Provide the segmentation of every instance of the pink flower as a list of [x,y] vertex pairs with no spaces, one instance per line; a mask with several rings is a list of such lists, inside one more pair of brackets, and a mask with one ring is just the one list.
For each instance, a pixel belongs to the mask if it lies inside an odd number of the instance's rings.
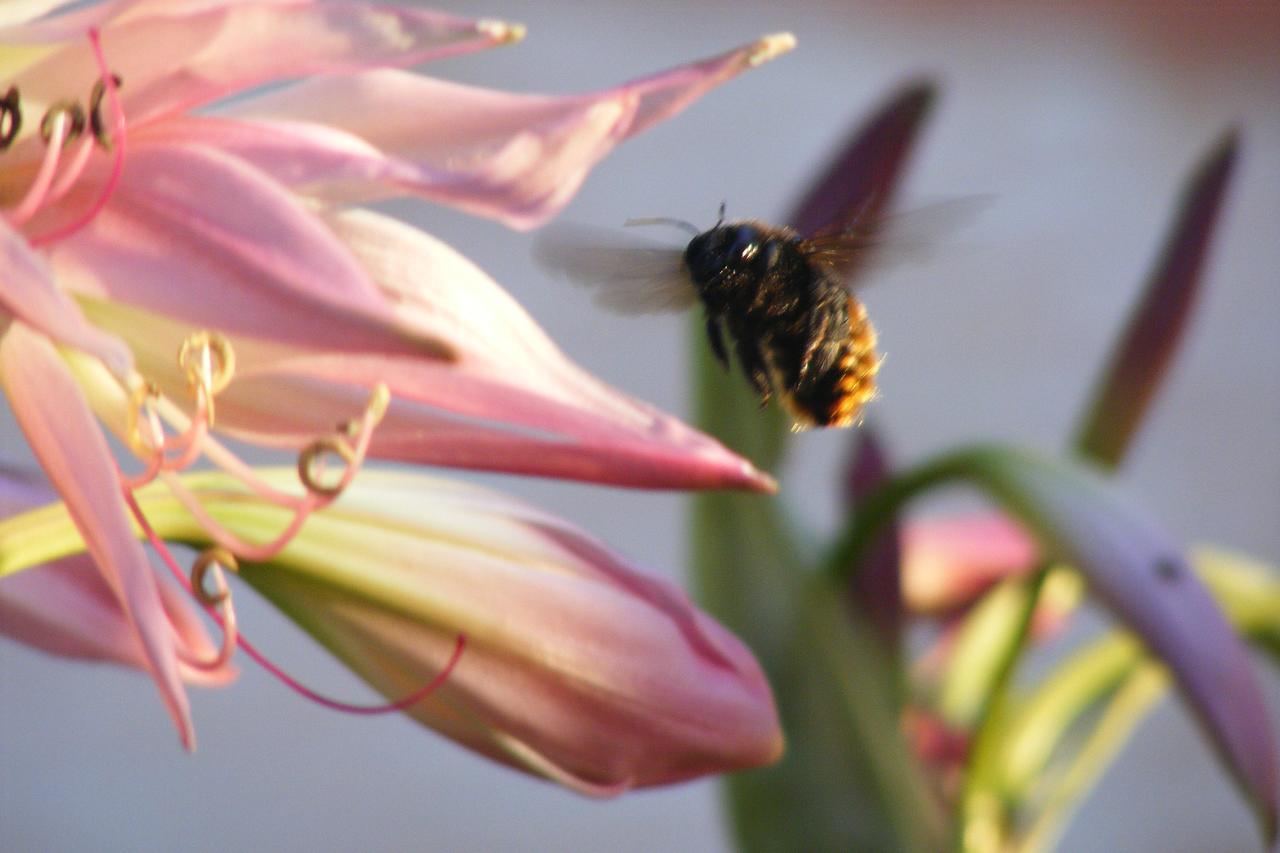
[[942,614],[960,609],[970,604],[1003,579],[1028,573],[1037,566],[1039,550],[1035,542],[1023,529],[1003,515],[994,512],[949,517],[916,519],[905,525],[902,534],[901,581],[905,606],[913,613]]
[[[770,763],[782,754],[782,736],[768,683],[749,650],[723,627],[696,609],[679,589],[638,571],[592,537],[553,516],[495,492],[412,473],[365,470],[338,502],[315,513],[301,532],[267,565],[245,565],[241,576],[391,701],[410,695],[444,668],[461,634],[466,646],[439,689],[406,710],[416,720],[497,761],[595,796]],[[224,474],[188,476],[188,484],[213,515],[244,531],[266,523],[279,509],[254,497]],[[185,523],[173,498],[152,487],[139,493],[146,510],[177,533]],[[261,471],[266,482],[285,487],[292,471]]]
[[[374,213],[331,206],[406,191],[526,228],[555,215],[595,163],[619,141],[676,112],[714,86],[791,46],[787,38],[766,39],[729,54],[592,95],[545,99],[457,87],[391,69],[517,40],[519,27],[408,9],[351,3],[119,0],[40,18],[71,4],[33,0],[0,10],[0,67],[10,86],[0,102],[0,248],[7,273],[0,280],[0,380],[32,449],[60,495],[129,626],[186,744],[194,742],[173,627],[121,494],[160,476],[182,492],[174,474],[204,455],[252,483],[254,476],[210,436],[214,428],[263,444],[299,449],[306,496],[268,494],[293,514],[276,541],[243,549],[245,556],[266,560],[348,484],[365,455],[646,486],[769,488],[768,478],[715,442],[666,415],[625,397],[570,363],[496,284],[438,240]],[[327,75],[209,116],[190,112],[253,86],[313,74]],[[99,417],[130,446],[147,470],[123,477],[96,421]],[[323,473],[325,459],[344,463],[337,481]]]

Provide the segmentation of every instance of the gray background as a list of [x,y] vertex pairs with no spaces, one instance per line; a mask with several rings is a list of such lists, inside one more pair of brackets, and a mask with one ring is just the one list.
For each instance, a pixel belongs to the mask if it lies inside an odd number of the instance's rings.
[[[1071,10],[984,7],[959,11],[942,4],[720,3],[458,4],[459,12],[519,19],[531,27],[525,44],[436,66],[435,72],[466,81],[532,91],[567,92],[604,86],[788,28],[800,39],[797,52],[728,85],[678,119],[624,146],[592,176],[565,218],[610,225],[632,216],[670,215],[708,224],[722,198],[736,216],[777,216],[852,124],[897,84],[923,72],[937,75],[946,90],[907,186],[907,203],[994,193],[996,202],[966,230],[941,242],[932,262],[887,271],[865,296],[888,356],[874,418],[903,462],[965,440],[994,437],[1051,450],[1060,446],[1167,224],[1171,200],[1191,165],[1230,121],[1245,128],[1245,149],[1190,338],[1123,474],[1125,485],[1185,540],[1228,543],[1276,563],[1280,558],[1280,455],[1277,451],[1280,179],[1280,25],[1274,3],[1200,10],[1199,4],[1077,5]],[[200,751],[184,756],[149,681],[121,670],[59,662],[7,642],[0,645],[0,843],[4,850],[720,850],[726,845],[711,782],[596,803],[490,765],[403,720],[349,718],[300,701],[248,662],[232,690],[192,693]],[[1083,808],[1064,849],[1183,850],[1250,849],[1256,845],[1250,819],[1179,704],[1167,700]],[[598,314],[583,294],[546,279],[529,261],[530,236],[413,203],[394,209],[459,247],[513,292],[571,356],[622,389],[676,412],[687,412],[684,324],[675,318],[625,319]],[[654,571],[681,577],[683,497],[487,476],[584,525]],[[335,695],[364,699],[368,692],[247,591],[239,597],[244,631],[296,674]],[[825,531],[836,521],[832,467],[847,449],[848,433],[804,434],[784,475],[784,498]],[[4,459],[22,458],[26,451],[8,415],[0,435]],[[1274,713],[1280,702],[1273,673],[1265,673]]]

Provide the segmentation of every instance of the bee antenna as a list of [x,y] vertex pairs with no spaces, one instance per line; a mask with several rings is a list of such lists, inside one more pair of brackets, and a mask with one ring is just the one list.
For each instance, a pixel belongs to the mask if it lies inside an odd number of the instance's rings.
[[726,212],[727,202],[722,200],[719,207],[718,215],[718,219],[715,227],[719,227],[724,223]]
[[646,218],[635,218],[629,219],[624,222],[625,227],[656,225],[668,225],[680,228],[695,236],[701,233],[701,230],[691,223],[683,220],[667,217],[650,217]]

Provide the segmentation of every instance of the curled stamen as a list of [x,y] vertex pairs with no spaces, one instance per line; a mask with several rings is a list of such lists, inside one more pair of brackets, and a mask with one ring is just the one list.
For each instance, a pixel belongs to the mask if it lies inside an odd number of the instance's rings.
[[19,134],[22,126],[22,116],[19,90],[12,85],[0,101],[0,151],[7,150]]
[[157,435],[154,422],[149,423],[150,435],[145,437],[142,430],[143,412],[153,410],[153,405],[160,393],[158,387],[152,381],[139,381],[131,391],[127,417],[125,438],[131,450],[141,457],[151,456],[161,447],[163,440],[162,435]]
[[[107,89],[105,84],[101,78],[94,82],[89,103],[89,122],[93,136],[105,151],[112,151],[112,140],[111,135],[102,118],[101,111],[101,103]],[[117,91],[122,85],[122,78],[117,74],[110,74],[113,86]]]
[[[223,639],[219,651],[210,660],[194,656],[182,643],[175,646],[181,661],[192,668],[206,672],[216,671],[228,663],[238,645],[237,615],[231,599],[231,593],[223,572],[223,566],[234,572],[238,571],[238,565],[234,556],[224,549],[215,547],[202,552],[192,566],[190,582],[191,594],[207,609],[216,609],[219,623],[223,632]],[[211,575],[215,586],[212,592],[208,589],[207,580]]]
[[147,462],[147,467],[141,474],[122,478],[122,483],[126,488],[137,489],[149,484],[163,471],[180,471],[190,467],[201,455],[203,438],[209,433],[205,407],[206,395],[199,395],[196,411],[182,434],[168,438],[157,405],[161,400],[160,391],[154,383],[149,381],[137,381],[131,390],[124,439],[132,451]]
[[[344,438],[332,436],[314,442],[306,447],[299,455],[297,465],[299,478],[308,491],[323,498],[331,499],[340,494],[346,484],[345,474],[356,462],[356,452]],[[336,456],[344,462],[344,476],[332,483],[322,482],[328,473],[327,457]]]
[[206,329],[190,335],[181,345],[178,356],[178,362],[191,388],[206,387],[210,395],[216,395],[227,387],[235,371],[234,351],[229,341],[221,334]]
[[54,125],[60,118],[64,118],[68,124],[58,144],[63,145],[81,135],[85,128],[86,121],[84,109],[78,102],[70,100],[62,100],[52,105],[45,113],[41,120],[40,131],[42,140],[48,145],[53,143],[54,131]]
[[214,421],[214,397],[229,385],[235,370],[234,350],[228,340],[221,334],[207,330],[202,330],[188,337],[181,346],[178,356],[179,367],[185,375],[190,389],[197,399],[198,415],[206,428],[212,428]]
[[[380,423],[390,403],[390,393],[385,383],[380,383],[374,388],[362,420],[344,425],[339,429],[347,436],[334,436],[316,441],[304,449],[298,459],[298,473],[301,481],[311,494],[319,498],[326,504],[338,496],[353,479],[367,452],[374,428]],[[345,464],[344,472],[336,482],[324,483],[326,457],[337,455]],[[355,438],[354,448],[347,438]]]
[[[236,573],[240,568],[234,555],[224,548],[215,546],[202,552],[193,564],[190,578],[193,596],[205,607],[214,607],[229,599],[230,592],[222,575],[222,567]],[[212,569],[216,586],[214,591],[210,592],[205,581]]]

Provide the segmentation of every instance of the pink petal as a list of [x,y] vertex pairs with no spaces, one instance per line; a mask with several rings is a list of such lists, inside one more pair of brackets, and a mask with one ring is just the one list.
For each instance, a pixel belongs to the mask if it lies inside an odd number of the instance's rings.
[[[570,362],[521,308],[486,275],[446,245],[400,222],[365,210],[333,215],[328,221],[385,292],[402,325],[425,337],[438,337],[458,355],[455,362],[354,352],[334,333],[317,334],[317,341],[335,341],[331,352],[298,352],[236,339],[237,378],[218,401],[219,426],[251,441],[279,446],[301,446],[361,411],[373,386],[386,382],[394,401],[374,436],[373,455],[422,463],[556,476],[644,487],[744,487],[768,490],[773,483],[739,456],[672,417],[618,393]],[[131,342],[145,374],[181,397],[183,385],[172,356],[181,328],[114,310],[94,314],[105,327],[117,330]]]
[[[436,12],[345,2],[297,2],[192,3],[176,10],[157,3],[144,4],[122,20],[110,22],[102,32],[103,49],[113,71],[123,76],[124,111],[134,127],[168,114],[184,111],[262,83],[312,74],[346,73],[383,65],[408,65],[485,48],[512,39],[512,30],[492,22],[475,22]],[[100,73],[86,39],[73,41],[11,80],[32,102],[51,103],[64,97],[84,97]],[[49,33],[54,38],[68,38],[65,25]]]
[[[49,653],[76,658],[114,662],[146,671],[148,667],[137,637],[113,593],[89,556],[81,554],[20,572],[0,580],[0,633]],[[167,584],[158,585],[165,612],[175,631],[175,642],[193,658],[209,660],[217,652],[187,596]],[[56,493],[46,482],[0,471],[0,517],[6,517],[57,499]],[[179,662],[184,681],[205,686],[220,686],[230,682],[237,675],[233,666],[225,666],[213,671],[191,667]]]
[[129,352],[120,340],[93,327],[86,321],[75,303],[59,290],[45,261],[31,249],[24,239],[0,219],[0,310],[19,319],[61,344],[72,346],[98,357],[117,375],[125,376],[133,366]]
[[186,695],[182,687],[170,629],[146,554],[134,537],[119,490],[115,464],[108,447],[74,380],[49,342],[20,323],[13,322],[0,341],[0,374],[17,420],[39,462],[59,492],[96,563],[140,641],[150,671],[187,748],[194,748],[194,737]]
[[[437,340],[418,337],[396,327],[387,303],[359,264],[320,220],[275,182],[236,159],[210,149],[193,146],[134,146],[127,169],[111,202],[89,226],[51,249],[51,259],[60,283],[81,294],[118,300],[188,323],[188,330],[207,328],[292,344],[440,357],[447,355]],[[64,205],[76,210],[81,201],[73,195]]]
[[[137,633],[127,620],[121,606],[90,558],[83,555],[25,570],[0,581],[0,632],[28,645],[56,655],[117,663],[146,671],[150,668],[138,641]],[[208,660],[218,653],[185,595],[162,583],[158,587],[167,618],[176,628],[175,640],[193,657]],[[186,682],[203,686],[222,686],[235,679],[235,669],[229,666],[210,671],[179,664],[180,675]]]
[[[704,774],[768,763],[778,758],[783,744],[768,684],[747,647],[694,606],[677,588],[641,574],[581,531],[508,499],[467,487],[404,476],[388,490],[385,478],[362,478],[340,503],[312,519],[316,535],[338,544],[297,563],[286,554],[277,565],[245,571],[244,578],[281,606],[386,696],[399,698],[418,686],[447,656],[459,631],[467,633],[467,650],[440,690],[408,711],[417,719],[497,760],[596,795],[614,795],[631,787],[672,783]],[[369,486],[381,494],[368,500]]]
[[[679,112],[706,93],[745,70],[790,49],[794,40],[786,34],[767,38],[712,59],[680,67],[593,94],[562,97],[523,95],[470,87],[391,70],[372,71],[346,77],[315,78],[227,109],[232,116],[258,119],[264,131],[261,137],[228,131],[219,141],[283,180],[293,180],[318,196],[331,201],[365,200],[392,192],[410,192],[521,228],[532,228],[554,216],[572,197],[592,167],[622,141]],[[351,133],[376,149],[361,151],[355,143],[280,120],[329,126]],[[299,145],[311,149],[303,169],[290,156]]]
[[1022,528],[1000,513],[986,513],[954,517],[917,519],[907,524],[902,534],[903,561],[902,566],[903,594],[908,607],[916,613],[942,613],[967,605],[1003,578],[1024,574],[1036,566],[1039,559],[1039,549]]

